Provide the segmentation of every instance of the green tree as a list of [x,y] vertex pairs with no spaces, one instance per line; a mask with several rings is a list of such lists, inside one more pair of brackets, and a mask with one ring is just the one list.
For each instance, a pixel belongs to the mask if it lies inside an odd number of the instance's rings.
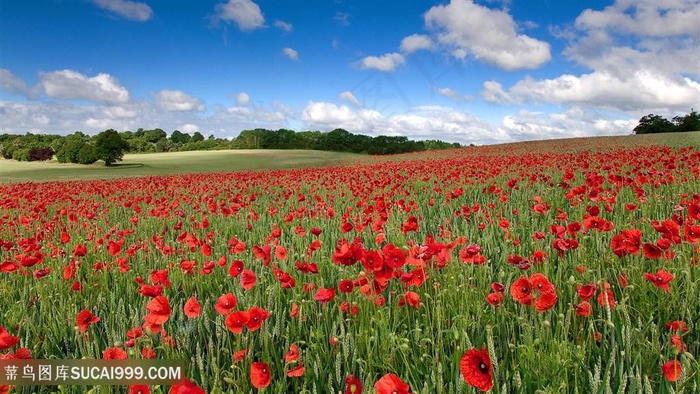
[[645,116],[640,119],[639,124],[632,130],[637,134],[647,134],[656,133],[671,132],[676,130],[674,124],[659,115],[650,114]]
[[700,129],[700,117],[697,112],[692,109],[688,115],[682,116],[677,116],[673,118],[673,122],[676,126],[676,131],[680,132],[699,131]]
[[190,141],[191,137],[188,133],[184,133],[180,132],[182,131],[176,130],[171,133],[170,139],[173,143],[178,144],[184,144]]
[[145,132],[143,137],[147,142],[156,143],[161,140],[163,140],[167,138],[167,133],[161,129],[157,128],[152,130],[148,130]]
[[193,142],[205,141],[204,140],[204,136],[198,131],[194,133],[190,141]]
[[124,153],[129,147],[128,143],[122,139],[118,132],[112,129],[108,129],[98,134],[95,139],[95,145],[98,158],[104,161],[106,166],[110,166],[117,161],[121,161]]
[[77,163],[86,165],[95,163],[99,159],[96,147],[88,143],[84,143],[82,147],[79,151],[77,155]]
[[61,163],[79,163],[79,153],[83,146],[87,144],[90,138],[79,130],[74,133],[66,137],[64,142],[56,154],[56,159]]

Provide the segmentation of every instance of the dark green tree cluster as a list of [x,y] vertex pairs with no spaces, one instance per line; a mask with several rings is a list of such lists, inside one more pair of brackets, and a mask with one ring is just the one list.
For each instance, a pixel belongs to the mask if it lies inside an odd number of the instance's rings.
[[644,116],[640,119],[639,123],[633,130],[635,134],[647,134],[673,132],[681,132],[700,131],[700,117],[697,112],[691,109],[689,114],[682,116],[676,116],[670,121],[658,115],[652,114]]
[[53,157],[55,150],[54,145],[63,137],[56,135],[46,135],[27,133],[24,135],[14,135],[6,134],[0,135],[0,156],[6,159],[13,159],[21,161],[38,161],[49,160]]
[[320,150],[384,155],[440,149],[459,148],[461,144],[444,142],[439,140],[413,141],[403,136],[379,136],[375,137],[351,133],[341,128],[325,133],[318,131],[305,131],[297,132],[286,129],[272,130],[262,129],[244,130],[235,139],[220,139],[210,135],[207,139],[198,131],[191,135],[175,129],[169,137],[164,130],[158,128],[149,130],[139,128],[136,132],[128,131],[120,133],[112,129],[106,130],[92,137],[78,131],[65,137],[57,135],[37,135],[29,133],[22,135],[0,134],[0,153],[4,158],[28,161],[49,160],[55,155],[57,161],[63,163],[92,164],[102,159],[108,166],[120,160],[124,153],[138,153],[234,149],[297,149]]
[[318,131],[308,131],[296,132],[285,129],[273,130],[261,129],[245,130],[241,132],[237,138],[232,141],[235,149],[308,149],[373,154],[382,155],[422,151],[430,149],[442,149],[457,148],[462,145],[455,143],[448,143],[436,140],[424,141],[413,141],[404,136],[380,136],[374,137],[358,134],[353,134],[341,128],[325,133]]
[[60,145],[56,153],[56,160],[62,163],[93,164],[99,160],[105,161],[105,165],[109,166],[122,159],[124,153],[128,150],[129,146],[117,131],[110,129],[102,132],[91,138],[81,132],[77,132],[66,137]]

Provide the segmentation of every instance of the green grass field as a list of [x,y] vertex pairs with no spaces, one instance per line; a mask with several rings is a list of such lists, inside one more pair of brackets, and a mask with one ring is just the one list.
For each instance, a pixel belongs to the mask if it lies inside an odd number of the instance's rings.
[[69,180],[107,179],[126,177],[194,173],[276,169],[335,165],[358,160],[368,160],[366,156],[347,153],[305,150],[227,150],[223,151],[200,151],[142,154],[126,154],[124,160],[110,167],[105,167],[103,161],[90,165],[66,164],[55,162],[22,162],[0,159],[0,182],[17,182]]

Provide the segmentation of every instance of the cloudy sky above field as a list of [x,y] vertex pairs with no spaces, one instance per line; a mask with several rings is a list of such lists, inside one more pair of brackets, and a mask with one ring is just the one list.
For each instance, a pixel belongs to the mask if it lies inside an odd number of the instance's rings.
[[79,130],[92,135],[109,127],[120,131],[156,128],[233,138],[243,129],[256,128],[330,131],[336,127],[369,135],[404,135],[414,139],[440,139],[452,142],[483,144],[547,138],[630,134],[640,117],[652,112],[669,118],[700,107],[700,0],[457,0],[449,1],[251,0],[9,0],[0,3],[0,133],[41,133],[66,134]]

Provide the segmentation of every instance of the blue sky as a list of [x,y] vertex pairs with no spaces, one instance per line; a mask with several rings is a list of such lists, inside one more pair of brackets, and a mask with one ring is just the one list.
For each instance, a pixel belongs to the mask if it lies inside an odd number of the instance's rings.
[[247,0],[8,0],[0,2],[0,133],[38,133],[69,134],[78,130],[92,135],[109,127],[120,131],[159,127],[169,133],[176,130],[233,138],[243,129],[256,128],[330,131],[337,127],[369,135],[404,135],[414,139],[440,139],[452,142],[483,144],[550,138],[630,134],[640,117],[652,112],[670,118],[700,106],[700,0],[457,0],[449,1]]

